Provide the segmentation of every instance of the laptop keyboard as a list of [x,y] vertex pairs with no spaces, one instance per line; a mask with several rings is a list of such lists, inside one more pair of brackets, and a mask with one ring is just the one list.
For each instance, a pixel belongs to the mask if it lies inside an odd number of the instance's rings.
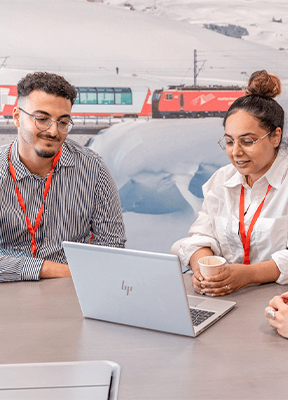
[[192,316],[192,321],[194,326],[197,326],[203,322],[215,313],[215,312],[198,309],[192,308],[190,308],[191,318]]

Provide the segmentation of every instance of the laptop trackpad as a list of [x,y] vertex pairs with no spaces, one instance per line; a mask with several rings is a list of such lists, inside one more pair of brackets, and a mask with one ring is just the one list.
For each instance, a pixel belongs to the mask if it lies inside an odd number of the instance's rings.
[[200,304],[206,301],[206,298],[201,297],[199,296],[195,296],[187,295],[187,296],[189,307],[199,307]]

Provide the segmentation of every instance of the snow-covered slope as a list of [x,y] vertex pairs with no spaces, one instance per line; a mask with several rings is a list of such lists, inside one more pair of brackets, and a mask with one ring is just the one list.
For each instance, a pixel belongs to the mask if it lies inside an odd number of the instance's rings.
[[[197,84],[222,84],[245,85],[250,74],[257,69],[266,69],[279,75],[283,84],[283,93],[279,100],[286,109],[288,105],[287,31],[288,7],[285,0],[268,1],[264,0],[202,0],[197,2],[189,0],[104,0],[103,4],[81,0],[0,0],[0,84],[14,84],[29,70],[47,70],[62,74],[75,85],[126,86],[148,85],[152,91],[173,84],[194,84],[194,50],[197,50],[197,72],[203,67],[197,78]],[[217,144],[217,139],[224,134],[220,119],[203,119],[199,120],[134,121],[127,123],[119,123],[95,138],[92,148],[101,154],[115,178],[121,198],[128,238],[127,247],[168,253],[173,242],[186,235],[190,225],[195,219],[202,202],[201,186],[219,166],[226,164],[228,160]],[[240,39],[225,36],[202,27],[205,22],[221,25],[233,24],[246,28],[250,34]],[[122,6],[130,2],[135,10]],[[273,18],[282,22],[272,22]]]
[[126,8],[130,10],[132,6],[136,12],[148,13],[165,18],[178,21],[185,22],[202,27],[205,24],[214,24],[227,26],[229,24],[243,27],[248,31],[248,35],[242,37],[244,40],[267,45],[277,49],[281,48],[288,51],[288,32],[287,28],[288,20],[288,4],[286,0],[236,0],[232,1],[226,0],[203,0],[199,1],[183,0],[131,0],[127,1],[119,0],[104,0],[105,4],[122,7],[128,4],[132,5]]
[[[205,63],[198,77],[198,84],[245,84],[249,75],[255,70],[265,68],[277,74],[286,81],[288,76],[286,51],[275,50],[267,46],[225,36],[190,23],[168,19],[167,16],[177,3],[169,0],[157,3],[157,9],[162,6],[160,15],[135,11],[128,11],[123,7],[114,7],[109,4],[94,3],[83,0],[48,0],[12,1],[0,0],[0,57],[5,66],[0,69],[1,75],[13,69],[47,69],[64,74],[75,81],[74,76],[81,75],[81,79],[89,82],[103,79],[121,84],[128,81],[132,84],[146,84],[153,89],[172,84],[193,84],[194,64],[194,49],[197,49],[198,69]],[[215,19],[217,15],[209,4],[206,9],[207,23],[212,10]],[[223,10],[219,15],[219,22],[226,15]],[[184,9],[179,1],[179,10],[185,15]],[[240,14],[243,15],[245,9],[242,5],[242,10]],[[244,1],[237,0],[236,6]],[[120,68],[117,76],[116,67]],[[282,24],[273,23],[275,27]]]
[[203,197],[201,187],[210,176],[222,165],[226,165],[229,161],[226,155],[216,143],[223,134],[222,120],[219,118],[192,120],[164,120],[134,121],[117,124],[101,134],[95,137],[90,147],[103,157],[116,182],[119,191],[128,237],[127,247],[155,251],[169,252],[170,248],[174,241],[186,235],[190,226],[195,219],[202,204]]

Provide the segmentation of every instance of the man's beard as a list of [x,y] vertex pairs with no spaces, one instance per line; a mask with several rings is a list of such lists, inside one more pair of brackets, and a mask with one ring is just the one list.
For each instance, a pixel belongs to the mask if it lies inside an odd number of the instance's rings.
[[[38,157],[43,158],[52,158],[57,154],[57,150],[56,152],[51,150],[39,150],[35,149],[35,153],[36,153]],[[56,138],[52,137],[48,134],[44,134],[42,133],[38,134],[38,137],[43,138],[51,139],[55,142],[59,142],[60,140]],[[50,145],[47,146],[50,147]]]
[[35,153],[36,153],[38,157],[43,158],[52,158],[57,154],[53,151],[51,151],[39,150],[35,149]]

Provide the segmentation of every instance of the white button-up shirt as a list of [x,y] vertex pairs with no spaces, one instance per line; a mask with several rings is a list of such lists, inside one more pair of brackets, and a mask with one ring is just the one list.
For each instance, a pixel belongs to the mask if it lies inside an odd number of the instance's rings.
[[254,183],[252,189],[247,185],[245,177],[239,173],[235,167],[231,164],[221,168],[203,185],[204,202],[197,219],[189,231],[189,237],[182,242],[179,254],[182,263],[187,266],[191,257],[194,252],[203,247],[210,247],[215,255],[222,256],[226,259],[228,264],[243,263],[244,253],[239,228],[239,207],[241,186],[245,186],[245,229],[246,235],[252,219],[259,205],[265,196],[269,183],[272,187],[266,198],[260,215],[251,233],[250,264],[266,261],[273,259],[277,265],[281,273],[276,283],[288,284],[288,252],[287,248],[288,238],[288,155],[281,149],[274,162],[268,171],[258,180]]

